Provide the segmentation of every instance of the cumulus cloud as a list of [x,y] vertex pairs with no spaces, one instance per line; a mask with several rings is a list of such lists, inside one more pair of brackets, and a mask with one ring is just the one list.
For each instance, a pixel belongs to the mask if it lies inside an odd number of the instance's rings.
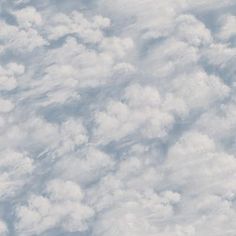
[[[60,175],[65,179],[74,181],[78,182],[82,185],[87,185],[97,181],[99,179],[100,179],[108,173],[114,170],[115,162],[112,157],[103,152],[102,151],[92,147],[88,147],[70,156],[65,156],[58,161],[53,169],[53,174],[56,176]],[[66,171],[70,168],[70,172]]]
[[17,86],[17,77],[23,74],[24,72],[24,66],[20,64],[14,63],[14,62],[6,65],[4,69],[4,67],[0,67],[0,75],[1,79],[0,84],[1,85],[0,90],[3,91],[10,91],[16,88]]
[[[190,188],[194,188],[194,182],[196,181],[198,191],[207,191],[208,194],[212,191],[219,194],[227,194],[228,191],[234,191],[234,184],[230,180],[233,175],[236,164],[234,156],[232,156],[220,150],[218,150],[213,141],[207,135],[192,131],[192,132],[186,134],[169,150],[168,157],[166,164],[168,169],[174,167],[173,171],[171,171],[169,176],[172,180],[172,174],[173,176],[173,180],[175,185],[187,184],[191,183]],[[227,192],[227,184],[231,185],[230,186]],[[192,164],[195,168],[190,168]],[[226,183],[222,185],[221,181]],[[192,178],[191,182],[188,178]],[[224,165],[224,168],[219,168]],[[227,181],[226,178],[230,178]],[[195,187],[194,191],[197,189]],[[178,169],[175,167],[178,166]]]
[[[207,135],[194,131],[185,134],[170,150],[168,154],[167,165],[166,169],[169,173],[168,177],[170,182],[169,184],[181,189],[185,191],[181,192],[185,197],[185,206],[182,206],[182,212],[184,218],[187,214],[192,215],[192,224],[195,228],[197,234],[209,235],[212,231],[207,225],[211,225],[217,222],[219,224],[214,231],[216,234],[221,235],[225,232],[230,235],[236,229],[231,220],[231,217],[235,217],[234,205],[231,205],[231,200],[236,187],[232,179],[234,175],[236,166],[235,157],[224,152],[217,147],[213,140],[211,140]],[[221,221],[220,218],[225,215],[225,219]],[[195,206],[193,210],[190,205]],[[195,197],[190,197],[193,193]],[[214,201],[218,206],[214,205]],[[198,228],[198,224],[202,225]],[[203,217],[202,212],[205,212]]]
[[23,8],[14,12],[13,15],[15,16],[19,26],[23,28],[30,28],[34,26],[41,25],[42,23],[42,18],[41,16],[34,7],[25,7],[27,8]]
[[1,20],[0,23],[1,31],[0,35],[1,39],[0,49],[0,53],[6,53],[6,51],[16,52],[20,52],[22,53],[27,52],[31,52],[33,49],[46,45],[46,41],[38,32],[38,31],[33,28],[22,29],[14,25],[8,24],[5,22]]
[[230,89],[223,83],[222,83],[220,79],[213,75],[209,75],[202,71],[198,71],[185,75],[184,74],[179,77],[178,76],[174,79],[173,84],[173,93],[182,98],[190,108],[197,108],[207,106],[211,104],[216,100],[225,98],[229,93]]
[[228,41],[229,40],[233,37],[235,37],[236,33],[235,29],[236,21],[236,16],[232,15],[226,15],[221,18],[220,23],[221,25],[220,30],[218,34],[218,37],[224,41]]
[[4,99],[0,98],[0,112],[3,113],[7,113],[11,111],[14,107],[14,105],[11,101]]
[[60,38],[66,35],[74,34],[79,38],[85,42],[88,43],[97,43],[99,42],[104,38],[102,30],[110,26],[110,20],[101,16],[94,16],[92,20],[93,21],[89,21],[82,15],[84,14],[74,11],[73,11],[70,16],[64,15],[66,14],[60,13],[56,14],[50,21],[51,23],[47,28],[47,32],[49,40],[55,40]]
[[1,156],[0,165],[1,174],[0,175],[0,200],[4,199],[15,194],[16,194],[16,192],[21,190],[22,185],[24,185],[27,181],[28,176],[32,173],[34,167],[32,159],[25,154],[23,153],[16,152],[12,150],[3,150],[5,151],[1,151],[0,156]]
[[173,205],[178,202],[180,198],[179,194],[171,192],[166,192],[159,196],[152,193],[148,193],[147,196],[141,196],[135,193],[131,196],[123,203],[119,204],[119,200],[116,200],[116,206],[114,206],[110,209],[101,214],[99,220],[95,224],[94,231],[93,235],[106,235],[117,236],[122,234],[127,236],[130,235],[134,236],[135,235],[139,236],[144,235],[156,235],[162,232],[155,226],[159,221],[163,221],[169,217],[173,214]]
[[41,196],[33,195],[29,198],[27,206],[22,206],[18,207],[17,212],[17,216],[19,220],[16,227],[19,235],[28,235],[41,234],[47,230],[55,227],[60,226],[69,232],[74,232],[83,231],[87,229],[87,222],[89,218],[93,216],[93,210],[86,205],[81,202],[83,199],[83,193],[79,186],[73,182],[57,180],[51,180],[47,185],[46,189],[46,193],[47,197]]
[[97,112],[96,117],[96,122],[98,127],[95,134],[100,141],[108,139],[107,141],[118,140],[133,133],[140,133],[147,138],[162,137],[166,135],[167,130],[171,127],[174,122],[174,114],[170,111],[166,111],[164,107],[161,106],[162,101],[159,94],[158,90],[152,87],[147,86],[143,87],[137,84],[134,84],[126,88],[125,92],[121,96],[125,102],[115,101],[111,101],[107,104],[106,111]]
[[33,236],[37,235],[130,236],[157,236],[235,236],[236,228],[236,187],[235,183],[236,163],[235,151],[236,111],[235,96],[236,86],[235,13],[236,5],[234,0],[158,0],[115,0],[70,1],[3,0],[0,4],[0,206],[0,236],[12,235]]

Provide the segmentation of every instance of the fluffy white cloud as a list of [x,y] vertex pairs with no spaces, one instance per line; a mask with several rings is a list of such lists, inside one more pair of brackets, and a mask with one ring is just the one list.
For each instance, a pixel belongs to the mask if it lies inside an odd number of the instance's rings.
[[80,120],[67,120],[61,125],[59,133],[60,139],[57,150],[57,152],[62,153],[70,151],[74,151],[77,146],[87,143],[88,139],[87,135],[86,130]]
[[211,32],[210,31],[201,21],[197,20],[197,18],[192,15],[180,15],[176,20],[176,25],[174,31],[174,36],[182,40],[187,42],[191,45],[197,46],[201,46],[209,44],[212,42]]
[[159,93],[156,89],[148,86],[144,87],[144,88],[137,84],[128,87],[123,95],[122,95],[124,102],[116,101],[112,101],[108,102],[107,106],[105,111],[99,112],[96,113],[96,122],[98,127],[95,133],[95,135],[99,142],[107,141],[118,140],[134,133],[135,132],[143,135],[148,138],[158,137],[162,137],[166,135],[167,130],[171,127],[174,121],[174,116],[170,113],[165,111],[161,106],[161,101]]
[[13,13],[16,18],[18,23],[20,27],[25,28],[30,28],[34,26],[41,25],[42,23],[42,18],[41,16],[34,7],[27,7],[16,11]]
[[[160,197],[156,194],[150,192],[143,196],[138,194],[133,193],[133,195],[129,196],[128,199],[120,199],[122,203],[115,203],[115,206],[101,214],[97,223],[96,221],[92,235],[117,236],[122,234],[126,236],[130,235],[134,236],[153,235],[153,236],[163,232],[160,225],[158,224],[160,221],[164,221],[173,214],[173,205],[178,202],[180,198],[179,194],[171,192],[162,193]],[[125,195],[125,193],[120,193],[123,194]]]
[[149,138],[161,138],[165,137],[178,119],[182,119],[188,116],[190,110],[198,108],[203,108],[214,102],[215,100],[222,99],[227,95],[229,91],[228,87],[221,83],[219,79],[213,76],[209,76],[203,72],[196,72],[196,75],[190,75],[185,78],[186,74],[181,78],[176,78],[172,83],[168,92],[162,96],[155,87],[146,86],[142,86],[138,84],[134,84],[127,87],[121,96],[120,101],[108,101],[105,111],[98,111],[96,114],[95,119],[97,126],[95,133],[95,138],[100,142],[108,142],[114,140],[118,140],[129,135],[141,134],[142,137]]
[[[133,66],[126,62],[122,62],[122,58],[129,51],[132,44],[129,39],[122,39],[116,38],[108,39],[104,39],[104,45],[102,42],[100,51],[89,48],[85,45],[80,43],[73,37],[67,37],[62,47],[49,50],[42,62],[43,66],[43,79],[30,81],[26,91],[22,94],[21,99],[27,100],[32,99],[36,102],[34,103],[43,106],[49,106],[57,104],[64,104],[80,100],[80,89],[88,87],[97,87],[103,85],[111,80],[111,77],[116,74],[122,75],[123,74],[132,74],[134,70]],[[108,40],[110,40],[110,46],[108,47]],[[114,44],[117,46],[109,48]]]
[[38,118],[30,118],[24,121],[20,122],[11,118],[13,117],[8,117],[7,121],[5,125],[5,128],[0,138],[1,142],[0,142],[2,147],[14,148],[18,149],[25,148],[29,151],[36,150],[43,148],[50,147],[57,143],[57,139],[55,140],[56,137],[58,137],[58,127],[49,123],[42,119]]
[[32,173],[34,167],[33,162],[26,154],[17,152],[10,150],[0,151],[0,168],[1,172],[0,177],[0,199],[3,199],[13,195],[18,191],[20,190],[27,180],[28,176]]
[[[54,168],[53,172],[55,176],[59,175],[64,178],[68,180],[72,180],[80,183],[84,185],[87,185],[97,181],[102,177],[114,169],[115,161],[111,157],[106,154],[95,148],[90,147],[80,151],[70,156],[65,156],[58,161]],[[69,168],[70,172],[67,171]]]
[[72,182],[59,180],[56,179],[49,182],[47,185],[45,192],[46,196],[31,195],[28,201],[28,205],[24,206],[17,207],[17,215],[18,219],[17,228],[19,235],[39,235],[48,230],[57,226],[62,227],[65,231],[70,232],[78,232],[86,230],[88,226],[87,223],[89,219],[94,215],[93,210],[86,205],[82,202],[84,197],[82,191],[78,185]]
[[192,70],[198,62],[200,58],[199,50],[195,47],[186,43],[186,42],[174,39],[168,39],[154,48],[153,48],[147,56],[144,61],[144,65],[146,68],[149,67],[149,72],[152,72],[156,76],[161,77],[168,77],[166,78],[172,77],[176,74],[185,72],[188,70]]
[[[55,82],[55,77],[62,80],[63,83],[66,83],[65,77],[74,81],[68,81],[68,86],[76,86],[71,84],[73,82],[78,84],[76,85],[80,87],[91,86],[96,86],[104,82],[111,73],[112,68],[114,61],[111,55],[110,55],[105,52],[98,53],[93,50],[88,48],[82,44],[78,43],[75,38],[69,37],[61,48],[49,51],[44,64],[49,64],[56,63],[53,67],[46,68],[46,72],[47,74],[45,83],[47,83],[46,86],[48,86],[49,81],[47,80],[48,76],[52,81],[52,83],[58,83],[57,80]],[[61,55],[65,55],[62,58]],[[68,65],[68,61],[71,63]]]
[[0,98],[0,112],[3,113],[7,113],[11,111],[14,107],[14,105],[11,101],[4,99]]
[[[235,191],[235,185],[231,179],[234,174],[235,169],[236,165],[235,157],[223,152],[223,151],[217,149],[213,140],[212,140],[206,135],[196,132],[191,132],[186,134],[169,150],[168,157],[166,164],[170,172],[169,177],[171,182],[175,185],[180,186],[184,185],[186,190],[189,189],[188,192],[195,191],[199,191],[202,193],[206,191],[209,193],[220,194],[222,195],[227,194],[231,191]],[[224,168],[220,167],[224,166]]]
[[211,109],[212,110],[207,113],[203,114],[198,120],[196,125],[197,125],[198,130],[206,132],[210,137],[214,138],[215,141],[219,144],[224,143],[222,144],[226,145],[227,149],[230,153],[235,149],[234,134],[233,134],[236,127],[235,119],[234,118],[236,114],[236,109],[235,105],[233,101],[232,101],[227,104],[222,105],[219,107]]
[[66,14],[60,13],[56,14],[51,20],[50,18],[50,23],[47,28],[48,39],[51,40],[55,40],[66,35],[72,34],[76,34],[76,36],[84,41],[84,42],[89,43],[96,43],[100,42],[103,38],[103,36],[102,29],[106,28],[110,26],[110,20],[101,16],[97,16],[93,17],[92,21],[88,21],[83,15],[83,14],[76,11],[73,11],[70,16],[64,15]]
[[219,33],[218,32],[218,37],[224,41],[227,41],[231,39],[231,38],[236,36],[236,32],[235,28],[236,22],[236,16],[232,15],[226,15],[221,18],[221,27]]
[[24,66],[16,63],[8,63],[5,68],[1,67],[0,68],[0,79],[1,77],[0,84],[0,90],[5,91],[3,90],[10,91],[16,88],[17,86],[17,78],[15,77],[22,75],[24,72]]
[[50,152],[54,156],[62,155],[68,152],[71,152],[75,150],[81,145],[87,143],[88,138],[85,127],[83,126],[82,121],[78,119],[76,120],[71,119],[64,122],[60,125],[52,124],[41,118],[32,118],[22,122],[13,121],[12,123],[5,124],[6,127],[0,139],[2,147],[26,148],[35,155],[35,151],[40,156],[46,152]]
[[0,24],[1,30],[0,35],[1,39],[0,46],[0,53],[7,52],[5,51],[18,52],[22,52],[20,53],[27,52],[31,52],[33,49],[46,45],[47,43],[40,34],[36,30],[32,28],[26,29],[21,29],[16,26],[8,24],[0,19]]
[[174,79],[172,91],[178,97],[182,98],[190,108],[202,108],[206,107],[216,101],[225,98],[229,93],[230,89],[217,77],[213,75],[209,75],[202,71],[197,71],[189,74],[183,74],[180,76],[178,76]]
[[235,229],[232,220],[235,216],[235,207],[232,201],[236,187],[233,181],[236,166],[235,157],[224,152],[206,135],[192,130],[191,132],[187,133],[169,150],[168,157],[166,164],[166,171],[168,172],[167,183],[176,188],[182,189],[182,194],[185,203],[181,207],[180,213],[184,219],[187,215],[191,215],[190,223],[195,227],[196,235],[209,235],[212,231],[210,225],[217,225],[213,232],[220,235],[226,232],[230,235]]
[[[233,62],[236,55],[235,48],[231,48],[224,44],[212,44],[206,51],[204,54],[209,64],[213,66],[217,66],[221,69],[223,69],[227,67],[228,64],[231,67]],[[227,69],[231,69],[232,71],[232,68],[227,68]]]

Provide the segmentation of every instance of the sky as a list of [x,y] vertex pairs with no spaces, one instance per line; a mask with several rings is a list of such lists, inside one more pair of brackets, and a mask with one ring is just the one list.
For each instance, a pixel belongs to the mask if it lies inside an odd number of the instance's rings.
[[236,236],[236,36],[236,0],[43,0],[0,0],[0,236],[193,236]]

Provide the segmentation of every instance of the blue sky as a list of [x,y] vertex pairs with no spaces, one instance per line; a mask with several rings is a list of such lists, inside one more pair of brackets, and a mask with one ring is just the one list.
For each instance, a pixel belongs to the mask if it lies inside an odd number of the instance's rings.
[[236,63],[236,2],[232,0],[145,0],[64,0],[2,0],[0,4],[0,236],[54,236],[58,235],[101,236],[236,236],[236,230],[236,145],[235,141],[236,125],[236,85],[235,81]]

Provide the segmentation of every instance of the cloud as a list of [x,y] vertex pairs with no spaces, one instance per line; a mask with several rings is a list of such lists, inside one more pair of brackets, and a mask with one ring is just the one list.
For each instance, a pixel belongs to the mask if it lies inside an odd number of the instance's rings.
[[0,112],[3,113],[7,113],[11,111],[14,107],[14,105],[11,101],[4,99],[0,98]]
[[87,222],[93,215],[93,210],[86,205],[81,202],[83,199],[83,193],[79,186],[73,182],[67,181],[65,182],[57,179],[49,182],[48,183],[45,191],[46,197],[42,196],[32,195],[28,201],[28,205],[24,206],[17,207],[17,215],[18,219],[17,228],[19,235],[31,235],[40,234],[48,230],[57,226],[60,226],[66,230],[66,231],[73,232],[83,231],[87,229]]
[[92,21],[88,21],[83,15],[83,14],[76,11],[73,11],[70,16],[64,15],[66,14],[60,13],[56,14],[50,21],[49,27],[48,25],[47,28],[48,40],[55,40],[60,38],[66,35],[75,34],[76,34],[76,36],[82,40],[87,43],[97,43],[99,42],[104,38],[102,30],[110,26],[110,20],[101,16],[97,16],[93,17]]
[[221,18],[221,25],[220,30],[218,34],[218,37],[224,41],[228,41],[229,40],[236,35],[235,27],[234,27],[236,23],[236,16],[230,15],[226,15]]
[[184,100],[191,110],[191,108],[197,108],[207,106],[213,103],[214,101],[225,98],[229,94],[230,90],[225,84],[221,82],[220,78],[213,75],[209,75],[202,71],[198,71],[185,75],[181,75],[180,77],[176,77],[173,82],[173,93]]
[[13,195],[17,193],[17,191],[20,191],[23,186],[27,181],[27,179],[32,172],[34,168],[34,165],[32,159],[25,154],[23,153],[16,152],[12,150],[3,150],[5,151],[1,151],[0,156],[1,156],[0,165],[1,174],[0,175],[0,199],[2,200],[12,196]]
[[235,206],[236,186],[234,182],[236,170],[235,153],[236,148],[235,139],[235,67],[235,0],[222,1],[216,0],[201,1],[185,0],[116,0],[78,0],[49,0],[45,1],[27,0],[3,0],[0,4],[0,199],[0,235],[41,235],[142,236],[146,235],[177,236],[234,236],[236,215]]
[[[94,182],[96,182],[108,173],[112,171],[115,165],[115,161],[109,156],[105,153],[95,148],[89,147],[81,151],[70,156],[65,156],[58,161],[55,166],[53,170],[54,175],[57,176],[59,175],[65,179],[74,181],[78,182],[82,185],[86,186]],[[70,168],[70,172],[66,171]]]
[[[234,156],[227,154],[222,151],[217,149],[213,140],[210,139],[207,135],[192,131],[192,132],[186,134],[169,150],[167,164],[167,169],[173,169],[170,173],[169,177],[173,180],[175,185],[183,185],[191,183],[189,191],[197,191],[207,191],[207,193],[221,194],[222,195],[227,194],[227,192],[234,189],[234,184],[230,180],[235,168],[236,168],[236,164]],[[229,183],[222,185],[222,181],[225,182]],[[223,164],[224,168],[220,168]],[[192,178],[191,182],[189,178]],[[178,169],[175,168],[178,166]],[[188,188],[186,185],[186,189]]]
[[213,138],[219,143],[223,143],[227,146],[227,150],[231,153],[234,150],[235,146],[233,139],[233,134],[232,134],[235,128],[235,123],[234,119],[235,113],[235,105],[232,101],[227,104],[223,105],[219,108],[215,108],[211,109],[212,110],[207,113],[203,114],[198,120],[196,125],[198,129],[202,132],[202,131],[206,132],[209,136]]
[[52,49],[47,52],[41,63],[42,65],[42,79],[38,80],[29,81],[28,89],[22,94],[21,99],[34,99],[36,103],[43,107],[58,104],[64,104],[79,100],[80,96],[79,92],[80,88],[95,87],[101,86],[109,82],[112,77],[118,74],[132,74],[135,70],[133,66],[128,62],[124,62],[122,59],[132,47],[132,41],[126,38],[122,39],[118,38],[104,38],[96,51],[84,44],[80,43],[80,40],[68,35],[61,47]]
[[10,91],[16,88],[17,86],[17,77],[23,74],[24,72],[24,66],[20,64],[14,63],[14,62],[6,65],[5,68],[1,67],[0,68],[0,74],[1,78],[0,85],[1,85],[0,90],[5,91]]
[[54,124],[52,124],[43,119],[37,118],[30,118],[24,122],[15,124],[16,120],[8,127],[4,129],[5,136],[0,138],[1,142],[1,146],[19,148],[24,148],[29,149],[30,152],[37,157],[37,155],[41,156],[45,152],[51,152],[55,156],[61,155],[76,150],[80,146],[87,143],[88,139],[85,127],[83,125],[81,120],[68,120],[62,123],[61,126]]
[[175,22],[177,28],[174,29],[174,36],[178,38],[183,41],[187,42],[191,45],[196,46],[208,45],[212,42],[212,38],[210,30],[205,26],[203,22],[202,22],[192,15],[182,15],[178,17],[177,16],[176,22],[176,24]]
[[6,53],[6,51],[17,52],[22,52],[20,53],[26,52],[30,52],[36,48],[43,46],[47,44],[45,40],[43,38],[34,28],[22,29],[18,28],[17,26],[8,24],[5,22],[1,20],[0,23],[1,31],[0,35],[1,39],[0,49],[0,53]]
[[27,8],[23,8],[14,12],[13,13],[13,14],[16,18],[19,26],[22,28],[29,28],[43,24],[42,23],[42,18],[41,16],[34,7],[25,7]]
[[169,217],[173,214],[173,210],[172,205],[179,201],[180,197],[177,193],[167,192],[160,196],[150,193],[146,196],[141,196],[134,193],[133,199],[132,196],[123,203],[119,204],[119,200],[110,210],[104,212],[99,218],[98,222],[96,222],[94,228],[93,235],[109,235],[114,236],[122,234],[125,235],[137,235],[139,236],[148,234],[149,235],[155,235],[161,233],[161,229],[157,227],[155,223],[162,221]]
[[171,127],[174,121],[174,118],[172,114],[165,111],[161,106],[161,101],[158,90],[154,88],[146,86],[147,87],[142,87],[137,84],[127,87],[125,93],[122,95],[124,102],[116,101],[109,101],[106,108],[106,111],[98,112],[96,114],[96,123],[98,127],[95,133],[95,135],[99,141],[103,142],[102,138],[106,141],[118,140],[139,131],[140,127],[142,127],[141,131],[141,135],[148,138],[165,136],[167,131],[169,127]]
[[3,236],[7,235],[8,230],[7,227],[3,221],[0,221],[0,235]]
[[80,120],[68,120],[62,124],[60,128],[60,134],[61,140],[59,141],[59,145],[57,149],[57,152],[61,153],[62,152],[63,153],[67,151],[71,151],[75,150],[75,147],[87,143],[88,139],[87,135],[86,130]]

